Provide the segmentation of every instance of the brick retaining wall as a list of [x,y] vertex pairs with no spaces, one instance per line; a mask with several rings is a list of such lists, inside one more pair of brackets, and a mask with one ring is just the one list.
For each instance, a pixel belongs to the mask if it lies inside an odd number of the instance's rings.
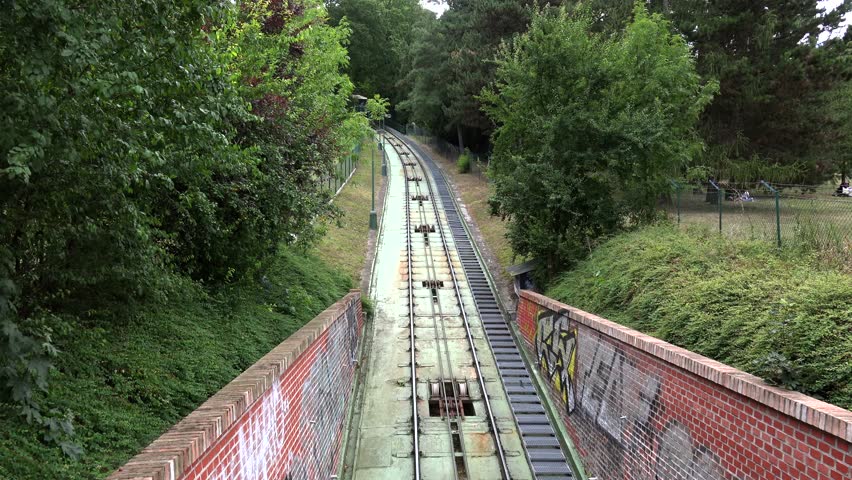
[[339,451],[353,383],[356,351],[363,325],[360,294],[356,289],[326,310],[275,348],[109,477],[110,480],[125,480],[278,479],[327,479],[338,471]]
[[852,412],[802,394],[772,387],[752,375],[620,325],[528,291],[522,291],[517,320],[527,350],[537,364],[589,475],[602,479],[725,480],[793,479],[822,480],[852,480]]

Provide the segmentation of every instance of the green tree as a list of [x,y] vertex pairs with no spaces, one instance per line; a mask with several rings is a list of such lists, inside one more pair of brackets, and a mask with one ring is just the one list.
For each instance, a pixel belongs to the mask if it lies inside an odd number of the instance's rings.
[[316,236],[316,218],[333,214],[320,181],[366,126],[363,118],[348,111],[351,83],[341,71],[346,65],[346,27],[329,27],[323,6],[311,0],[285,3],[281,0],[212,3],[199,0],[147,0],[83,2],[36,0],[4,3],[0,23],[0,328],[0,400],[4,413],[17,412],[45,426],[47,439],[59,441],[68,453],[76,453],[66,438],[71,429],[67,414],[39,405],[40,391],[46,389],[53,354],[52,336],[79,328],[89,328],[140,301],[164,298],[175,275],[187,275],[210,286],[230,282],[260,267],[281,242],[309,241]]
[[699,153],[702,145],[694,128],[702,110],[711,99],[716,84],[701,84],[689,46],[680,36],[670,34],[670,26],[660,15],[649,15],[641,4],[637,4],[633,19],[622,34],[615,36],[593,33],[592,17],[584,12],[571,14],[565,9],[537,12],[528,32],[518,37],[512,46],[504,48],[499,56],[495,85],[483,94],[487,110],[498,126],[493,135],[494,151],[491,167],[496,192],[491,200],[492,212],[509,220],[508,238],[516,254],[543,258],[552,272],[583,255],[597,240],[628,225],[654,218],[657,196],[668,180]]
[[387,95],[394,106],[405,97],[405,92],[400,83],[405,74],[404,68],[408,50],[413,42],[415,29],[417,25],[434,19],[434,14],[422,8],[416,0],[338,0],[327,3],[333,24],[345,24],[351,31],[348,46],[350,62],[347,70],[355,86],[357,93],[370,97],[376,94]]
[[451,0],[447,11],[433,24],[418,30],[418,37],[412,50],[411,70],[407,82],[412,88],[401,108],[410,113],[411,119],[441,134],[449,134],[457,140],[460,148],[464,149],[466,136],[478,143],[491,133],[492,124],[483,111],[481,102],[477,97],[483,88],[493,80],[495,68],[493,61],[502,42],[510,40],[515,35],[526,30],[533,2],[525,0]]
[[[839,128],[828,113],[828,105],[839,92],[826,94],[842,87],[844,66],[843,39],[834,39],[820,45],[818,41],[820,34],[835,31],[852,7],[852,0],[844,0],[836,9],[827,13],[819,0],[787,1],[727,0],[709,2],[702,0],[654,0],[649,3],[652,10],[665,15],[693,48],[699,72],[705,80],[716,79],[720,84],[720,93],[702,115],[700,128],[709,150],[698,161],[714,170],[717,177],[750,180],[775,176],[779,180],[817,182],[837,170],[829,153]],[[630,0],[593,0],[590,4],[597,20],[597,30],[617,32],[629,18]]]
[[375,122],[383,122],[387,115],[390,107],[389,99],[383,98],[377,94],[372,98],[368,99],[366,103],[366,111],[369,119]]

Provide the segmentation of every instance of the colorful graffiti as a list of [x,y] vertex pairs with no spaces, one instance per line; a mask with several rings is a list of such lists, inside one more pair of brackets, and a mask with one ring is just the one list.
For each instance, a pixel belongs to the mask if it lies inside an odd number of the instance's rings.
[[540,310],[537,315],[536,326],[535,346],[538,363],[542,373],[555,391],[559,395],[567,409],[568,413],[572,413],[576,406],[576,392],[574,380],[576,370],[577,328],[570,325],[570,320],[566,314],[554,312],[547,310]]
[[236,432],[235,456],[210,466],[205,478],[220,480],[238,477],[247,480],[269,480],[273,478],[326,479],[336,472],[343,426],[352,386],[360,325],[357,304],[353,302],[346,311],[323,332],[282,377],[275,379],[273,384],[251,411],[246,413]]
[[718,456],[694,438],[688,428],[671,416],[663,402],[663,381],[659,375],[641,368],[625,346],[609,340],[571,319],[568,310],[554,311],[536,305],[533,326],[525,335],[535,334],[532,343],[540,369],[551,388],[551,393],[564,403],[567,421],[583,432],[592,430],[601,434],[596,463],[614,477],[635,480],[720,480],[724,477]]

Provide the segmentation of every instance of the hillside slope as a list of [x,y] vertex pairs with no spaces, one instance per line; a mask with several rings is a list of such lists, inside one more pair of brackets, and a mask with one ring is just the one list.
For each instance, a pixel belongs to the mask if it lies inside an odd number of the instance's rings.
[[585,261],[559,279],[547,292],[549,296],[762,377],[770,381],[830,402],[848,409],[852,408],[852,276],[821,266],[805,252],[793,250],[778,252],[767,242],[738,242],[722,239],[706,230],[679,231],[671,226],[653,226],[634,232],[620,235],[604,243]]
[[64,456],[59,448],[41,441],[42,431],[31,427],[18,418],[0,418],[0,479],[89,479],[105,477],[274,347],[347,292],[352,283],[348,276],[333,269],[314,256],[284,248],[259,281],[245,282],[226,291],[209,293],[189,281],[178,279],[174,294],[165,303],[136,306],[126,317],[113,313],[58,337],[57,372],[52,376],[48,403],[55,408],[68,409],[75,414],[76,442],[86,450],[78,463]]

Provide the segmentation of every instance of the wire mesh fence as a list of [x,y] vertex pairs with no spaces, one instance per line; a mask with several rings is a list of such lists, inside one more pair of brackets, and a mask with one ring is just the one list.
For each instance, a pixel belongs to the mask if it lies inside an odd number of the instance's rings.
[[349,153],[339,160],[335,166],[334,171],[327,175],[322,180],[323,186],[329,190],[334,197],[350,176],[358,166],[361,150],[361,142],[357,142],[352,148]]
[[842,188],[835,189],[832,185],[805,185],[771,184],[764,182],[731,183],[711,181],[699,184],[684,184],[672,181],[672,191],[664,201],[666,208],[679,225],[702,224],[734,238],[767,240],[781,245],[788,244],[801,244],[815,247],[820,250],[852,255],[852,193]]

